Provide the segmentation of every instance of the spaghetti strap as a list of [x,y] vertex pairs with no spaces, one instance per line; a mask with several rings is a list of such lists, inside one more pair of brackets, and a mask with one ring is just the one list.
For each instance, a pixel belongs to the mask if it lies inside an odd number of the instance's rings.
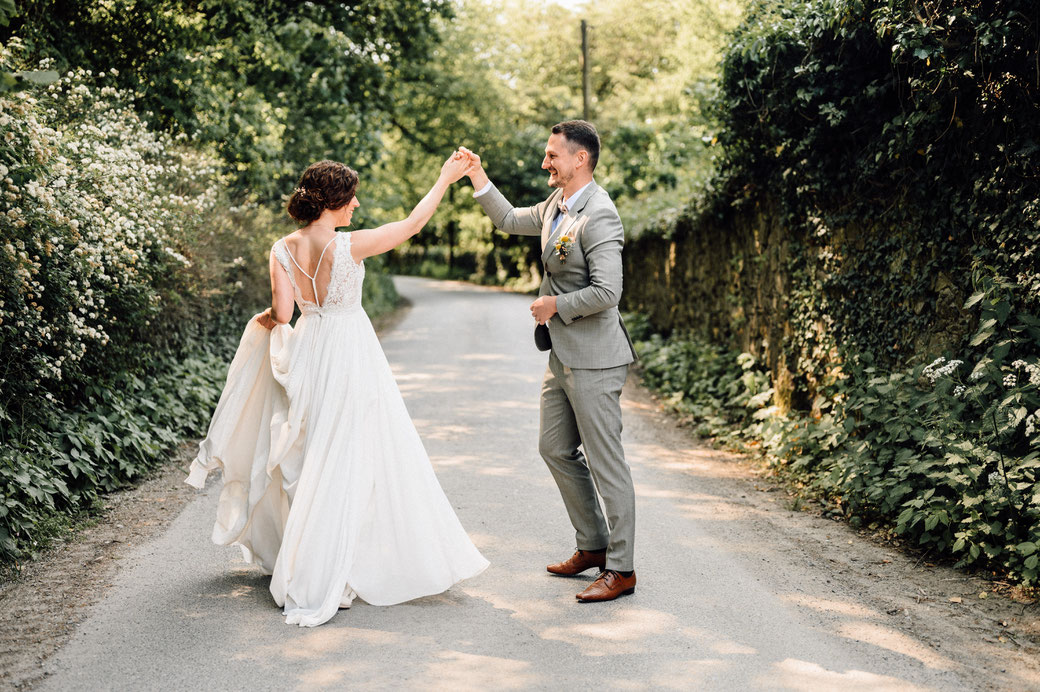
[[316,277],[325,253],[328,247],[338,238],[338,233],[324,246],[315,269],[315,274],[313,277],[305,271],[294,258],[283,237],[282,242],[286,251],[293,263],[311,282],[313,291],[315,305],[321,307],[318,297],[318,293],[316,283]]

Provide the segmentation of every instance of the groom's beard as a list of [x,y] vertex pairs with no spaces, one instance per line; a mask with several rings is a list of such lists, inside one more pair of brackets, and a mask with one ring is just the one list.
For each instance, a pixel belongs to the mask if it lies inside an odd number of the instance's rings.
[[548,183],[549,186],[555,188],[564,188],[569,179],[564,179],[557,173],[550,172],[550,177]]

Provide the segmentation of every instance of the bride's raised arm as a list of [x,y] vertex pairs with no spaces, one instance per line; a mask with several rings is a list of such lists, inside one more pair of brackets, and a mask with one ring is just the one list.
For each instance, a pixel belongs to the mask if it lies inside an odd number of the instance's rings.
[[447,188],[462,177],[470,164],[469,157],[457,151],[443,164],[438,179],[430,190],[415,207],[406,219],[390,223],[371,229],[364,229],[351,232],[351,253],[354,259],[359,262],[365,258],[387,252],[419,232],[429,220],[437,208]]

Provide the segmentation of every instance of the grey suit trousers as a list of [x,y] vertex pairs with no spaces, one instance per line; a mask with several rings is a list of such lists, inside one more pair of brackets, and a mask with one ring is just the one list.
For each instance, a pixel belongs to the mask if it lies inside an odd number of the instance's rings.
[[[633,570],[633,554],[635,517],[634,492],[630,469],[625,459],[621,439],[622,428],[620,394],[627,375],[628,365],[599,369],[570,368],[562,364],[551,351],[541,393],[539,450],[559,486],[566,509],[576,532],[576,547],[583,550],[597,550],[607,546],[606,568],[623,571]],[[602,509],[596,492],[604,499]]]

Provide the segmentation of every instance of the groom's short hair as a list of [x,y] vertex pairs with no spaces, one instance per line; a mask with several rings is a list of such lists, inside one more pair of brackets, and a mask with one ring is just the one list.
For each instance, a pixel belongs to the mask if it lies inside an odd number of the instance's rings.
[[551,130],[552,134],[562,134],[570,142],[588,152],[590,157],[590,172],[594,170],[598,161],[600,150],[600,139],[596,129],[592,124],[584,120],[569,120],[554,125]]

